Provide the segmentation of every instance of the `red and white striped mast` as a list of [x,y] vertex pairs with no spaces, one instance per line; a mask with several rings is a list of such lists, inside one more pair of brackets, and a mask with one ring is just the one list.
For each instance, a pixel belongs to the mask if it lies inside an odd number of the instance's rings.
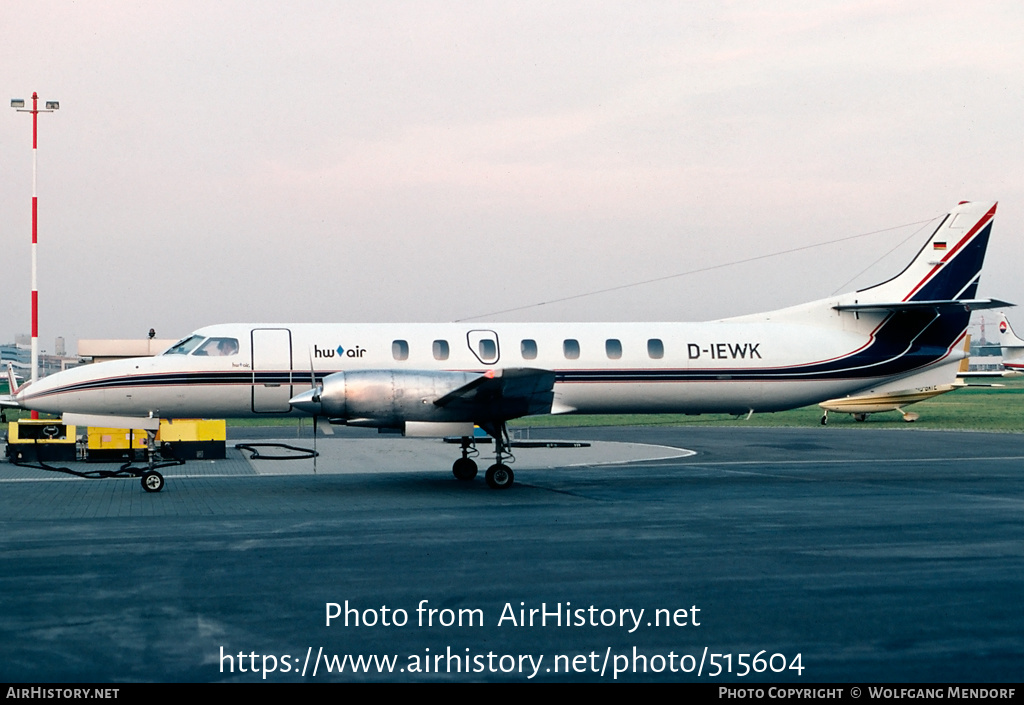
[[[12,99],[11,105],[20,112],[27,112],[32,114],[33,133],[32,138],[33,171],[32,180],[32,228],[31,251],[31,382],[38,381],[39,360],[38,329],[38,296],[37,273],[38,215],[37,176],[38,116],[39,112],[52,112],[59,109],[59,101],[46,101],[44,110],[38,108],[38,93],[32,92],[32,109],[24,108],[24,99]],[[38,418],[37,413],[33,412],[31,417]]]

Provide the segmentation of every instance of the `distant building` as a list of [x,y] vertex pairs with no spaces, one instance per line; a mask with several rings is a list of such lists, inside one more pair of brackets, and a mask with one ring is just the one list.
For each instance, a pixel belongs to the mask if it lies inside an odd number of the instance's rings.
[[977,357],[992,357],[1001,356],[1001,349],[998,343],[990,343],[982,337],[976,341],[972,339],[970,347],[970,355],[972,358]]
[[995,375],[1001,374],[1005,369],[1002,363],[1002,358],[998,357],[994,358],[986,355],[983,362],[972,359],[968,367],[968,372],[982,372],[991,373]]
[[[14,366],[18,373],[19,377],[30,378],[32,373],[31,366],[31,336],[25,335],[16,335],[14,343],[0,344],[0,372],[6,369],[8,361]],[[77,365],[81,363],[80,357],[67,355],[65,342],[63,337],[57,337],[55,343],[55,354],[49,354],[44,350],[40,350],[39,361],[39,376],[43,377]]]
[[[55,338],[54,353],[49,355],[46,350],[41,350],[39,357],[39,376],[43,377],[84,363],[133,357],[153,356],[162,352],[175,343],[177,339],[158,339],[154,337],[146,339],[126,340],[79,340],[77,347],[78,355],[68,356],[65,338],[59,337]],[[16,335],[14,343],[0,344],[0,372],[5,371],[8,362],[14,366],[20,378],[31,378],[31,335]]]
[[[29,343],[24,345],[18,342],[4,344],[0,345],[0,363],[5,370],[8,363],[12,363],[15,368],[21,370],[26,371],[30,370],[31,364],[31,357],[30,338]],[[26,336],[17,336],[16,341],[24,337]]]
[[83,339],[78,341],[78,352],[81,357],[91,358],[95,362],[132,357],[140,357],[153,356],[163,352],[173,345],[178,340],[174,339],[164,339],[150,338],[146,339]]

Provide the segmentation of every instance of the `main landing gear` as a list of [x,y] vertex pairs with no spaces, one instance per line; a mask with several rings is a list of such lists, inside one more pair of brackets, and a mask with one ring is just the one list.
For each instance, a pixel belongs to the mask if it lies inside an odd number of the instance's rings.
[[462,457],[453,463],[453,473],[456,479],[466,481],[472,480],[476,477],[478,470],[476,462],[470,458],[470,455],[477,455],[478,451],[476,450],[472,439],[464,436],[461,440]]
[[[505,421],[480,425],[495,439],[495,463],[486,470],[485,480],[492,489],[508,489],[514,484],[514,474],[511,468],[504,462],[504,458],[515,460],[509,451],[510,443]],[[454,462],[452,470],[453,474],[459,480],[468,481],[474,479],[478,472],[477,463],[470,457],[478,454],[473,439],[469,437],[463,437],[461,441],[462,457]]]

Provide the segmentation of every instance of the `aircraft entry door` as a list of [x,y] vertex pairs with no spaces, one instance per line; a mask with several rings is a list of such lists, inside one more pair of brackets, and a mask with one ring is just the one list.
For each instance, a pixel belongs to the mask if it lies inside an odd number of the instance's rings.
[[293,395],[292,378],[292,350],[290,329],[253,329],[251,333],[253,382],[252,387],[252,410],[256,413],[288,413],[291,409],[289,402]]

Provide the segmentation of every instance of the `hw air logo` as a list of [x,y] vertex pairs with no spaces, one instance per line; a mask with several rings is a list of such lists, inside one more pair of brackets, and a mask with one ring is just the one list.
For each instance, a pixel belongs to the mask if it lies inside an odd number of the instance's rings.
[[1004,334],[1007,332],[1007,324],[1005,320],[1000,322],[999,327],[1000,332]]
[[317,358],[332,358],[336,356],[340,357],[361,358],[366,351],[358,346],[345,350],[342,346],[338,346],[335,350],[325,349],[320,349],[318,345],[314,345],[313,355]]

